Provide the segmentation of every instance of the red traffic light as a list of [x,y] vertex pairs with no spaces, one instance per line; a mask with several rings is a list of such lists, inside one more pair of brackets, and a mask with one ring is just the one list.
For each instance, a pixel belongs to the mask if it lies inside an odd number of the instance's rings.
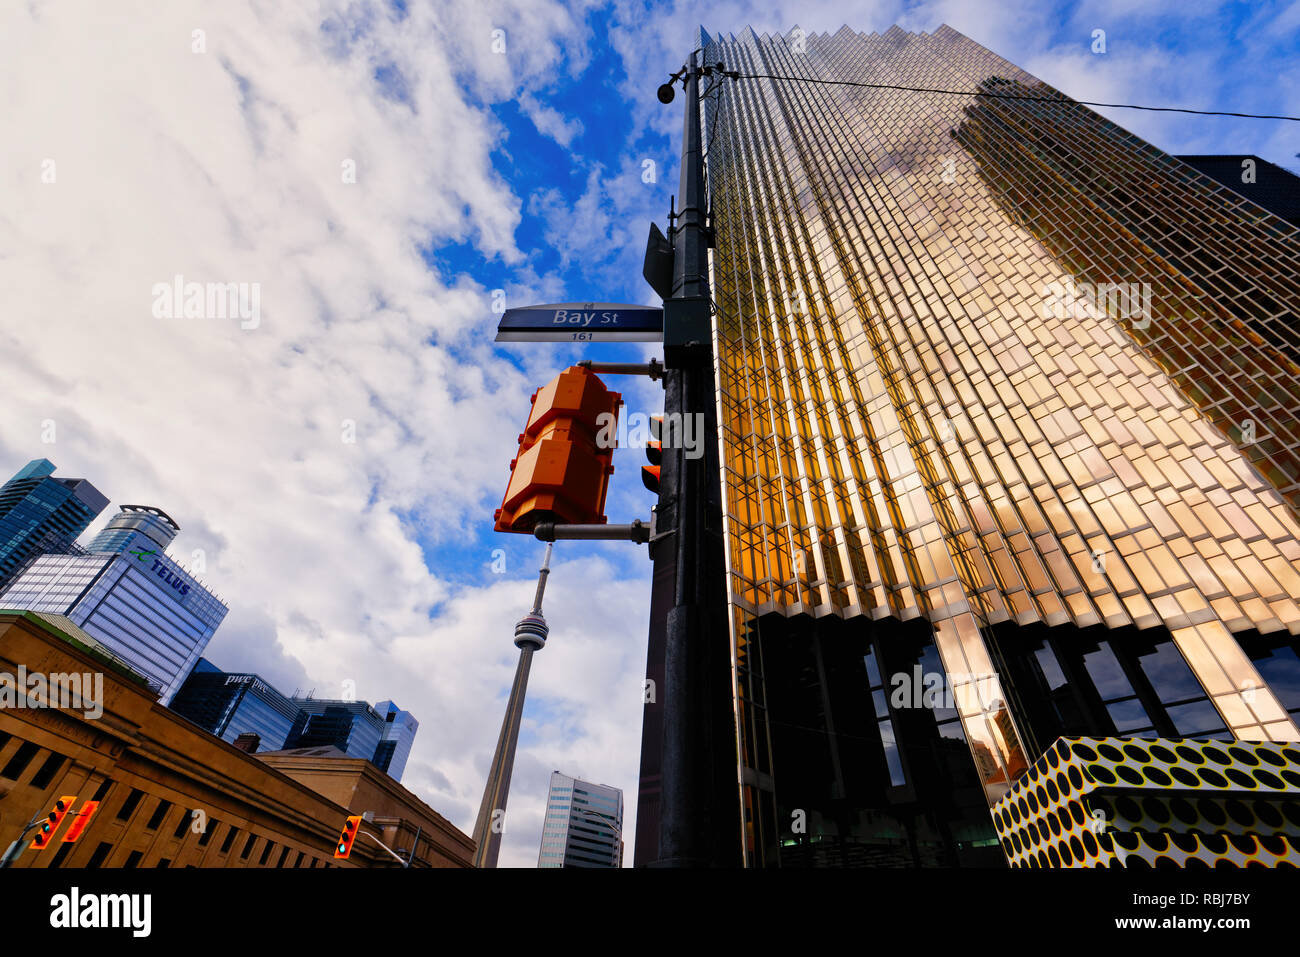
[[511,463],[512,475],[501,506],[494,515],[496,531],[530,533],[540,521],[602,525],[606,520],[603,512],[609,476],[613,473],[612,454],[621,394],[608,390],[599,377],[582,367],[571,367],[534,394],[531,414],[520,438],[519,453]]
[[359,831],[359,825],[362,819],[360,815],[348,816],[342,830],[333,855],[336,858],[348,858],[355,840]]
[[60,797],[39,827],[31,845],[34,850],[42,850],[51,843],[55,833],[76,799],[75,795]]

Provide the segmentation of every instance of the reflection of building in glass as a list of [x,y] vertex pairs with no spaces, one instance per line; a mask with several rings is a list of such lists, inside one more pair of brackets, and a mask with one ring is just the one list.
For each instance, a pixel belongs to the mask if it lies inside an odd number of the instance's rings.
[[47,552],[59,552],[67,550],[109,502],[88,480],[52,477],[56,467],[46,459],[32,460],[0,488],[0,590],[35,556]]
[[[987,809],[1062,735],[1295,741],[1300,698],[1296,635],[1300,630],[1300,330],[1300,235],[1294,227],[1069,99],[1054,103],[761,79],[722,82],[704,101],[708,174],[717,235],[712,262],[722,471],[745,853],[747,864],[990,864],[1002,859]],[[740,72],[1062,99],[1059,93],[946,26],[934,33],[787,37],[700,37],[706,61]],[[999,696],[956,681],[954,708],[892,707],[883,691],[917,665],[951,675],[998,675]],[[639,836],[657,830],[655,814],[638,815]]]
[[[152,684],[166,705],[184,681],[225,616],[228,607],[183,566],[164,553],[180,528],[160,510],[141,506],[126,506],[95,539],[88,554],[43,554],[30,563],[0,596],[0,607],[65,615]],[[134,530],[128,535],[115,534],[128,528]]]
[[410,712],[401,710],[391,701],[382,701],[376,704],[376,711],[384,717],[385,725],[382,738],[374,754],[374,763],[397,780],[401,779],[419,724]]
[[368,702],[294,697],[291,701],[300,709],[285,745],[286,750],[331,745],[350,756],[373,759],[383,737],[384,720]]
[[576,779],[554,771],[551,779],[538,866],[542,868],[573,867],[600,868],[621,867],[623,850],[622,835],[623,802],[621,790]]
[[256,752],[333,747],[346,756],[367,759],[395,780],[400,781],[419,725],[414,716],[387,700],[374,707],[363,701],[330,700],[311,697],[287,697],[255,674],[225,673],[201,658],[170,704],[172,709],[216,736],[233,743],[243,735],[257,734]]
[[172,709],[214,735],[232,743],[243,734],[258,735],[257,751],[274,751],[283,748],[299,712],[298,706],[255,674],[230,674],[219,670],[204,658],[200,659],[171,702]]
[[350,756],[366,758],[397,780],[401,778],[419,723],[409,712],[402,711],[391,701],[381,702],[378,710],[364,701],[333,700],[310,697],[293,697],[291,702],[300,710],[284,745],[285,749],[300,749],[330,745]]

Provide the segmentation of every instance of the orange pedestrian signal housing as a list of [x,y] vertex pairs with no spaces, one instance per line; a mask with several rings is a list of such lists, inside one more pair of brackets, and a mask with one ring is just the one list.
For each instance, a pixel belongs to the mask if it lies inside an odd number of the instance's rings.
[[349,857],[353,844],[359,832],[359,825],[362,819],[361,815],[354,815],[347,818],[335,848],[334,857],[345,859]]
[[77,841],[89,824],[91,818],[99,807],[99,801],[86,801],[74,816],[63,839],[63,843],[71,843]]
[[519,437],[519,452],[510,465],[512,473],[501,508],[495,512],[495,531],[530,533],[540,521],[581,524],[605,524],[604,507],[609,478],[613,471],[612,459],[621,394],[609,390],[598,376],[583,367],[571,367],[533,394],[531,412],[523,433]]
[[663,415],[651,416],[650,425],[653,438],[646,444],[646,459],[653,464],[642,466],[641,475],[643,484],[649,491],[658,494],[660,489],[662,451],[662,433]]
[[51,843],[55,833],[76,799],[75,795],[60,797],[45,819],[40,824],[30,846],[35,850],[42,850]]

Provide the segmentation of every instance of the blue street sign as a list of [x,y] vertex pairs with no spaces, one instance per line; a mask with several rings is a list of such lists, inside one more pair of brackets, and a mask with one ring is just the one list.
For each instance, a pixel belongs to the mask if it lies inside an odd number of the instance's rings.
[[561,303],[507,309],[500,320],[496,342],[543,341],[589,342],[594,341],[661,341],[663,334],[663,310],[659,307],[613,303]]

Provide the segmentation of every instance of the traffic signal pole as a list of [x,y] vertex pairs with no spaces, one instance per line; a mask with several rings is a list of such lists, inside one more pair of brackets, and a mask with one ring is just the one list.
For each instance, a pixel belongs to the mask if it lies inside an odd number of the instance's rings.
[[704,456],[688,457],[683,443],[664,433],[656,539],[652,553],[658,587],[672,590],[661,639],[651,631],[652,656],[658,643],[663,649],[661,785],[658,854],[651,867],[739,866],[737,768],[731,698],[730,640],[726,614],[724,556],[722,542],[716,407],[714,399],[711,304],[707,252],[712,240],[706,222],[706,198],[700,116],[698,54],[693,54],[684,77],[685,107],[679,196],[680,212],[670,234],[673,252],[672,296],[664,301],[665,422],[684,422],[686,416],[698,416],[706,439]]

